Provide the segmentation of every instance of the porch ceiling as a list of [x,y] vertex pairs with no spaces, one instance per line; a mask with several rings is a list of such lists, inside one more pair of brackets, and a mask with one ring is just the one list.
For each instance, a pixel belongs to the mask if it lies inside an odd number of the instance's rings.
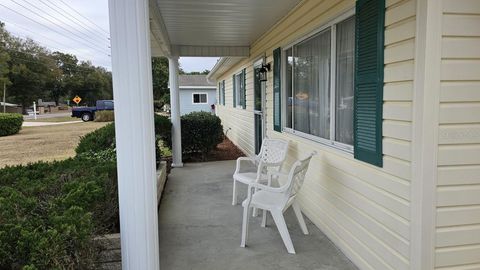
[[152,55],[162,55],[175,54],[181,56],[221,56],[244,57],[249,56],[249,48],[252,43],[297,5],[302,0],[150,0],[152,41]]

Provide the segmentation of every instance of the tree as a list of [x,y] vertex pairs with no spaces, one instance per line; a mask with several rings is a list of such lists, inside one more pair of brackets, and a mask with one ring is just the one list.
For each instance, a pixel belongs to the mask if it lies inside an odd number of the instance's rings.
[[155,105],[156,108],[160,108],[164,105],[170,103],[170,92],[168,86],[169,73],[168,64],[168,59],[164,57],[156,57],[152,59],[152,71],[153,89],[153,93]]
[[8,72],[7,80],[11,82],[8,90],[9,94],[9,100],[22,105],[24,109],[30,106],[32,102],[40,98],[45,99],[52,98],[57,104],[63,97],[69,100],[76,95],[80,95],[86,104],[94,104],[97,99],[112,99],[112,92],[111,73],[103,68],[94,66],[89,62],[79,62],[76,56],[59,52],[52,52],[30,39],[22,39],[14,36],[4,29],[4,24],[0,23],[0,83],[4,74]]
[[210,70],[205,69],[204,71],[200,72],[196,71],[188,72],[189,73],[184,72],[181,74],[190,75],[208,75],[210,72]]

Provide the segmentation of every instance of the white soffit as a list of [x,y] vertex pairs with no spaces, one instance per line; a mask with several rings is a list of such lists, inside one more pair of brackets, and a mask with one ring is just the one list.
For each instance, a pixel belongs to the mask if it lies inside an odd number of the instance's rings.
[[171,46],[249,46],[298,4],[302,0],[155,0],[168,35]]

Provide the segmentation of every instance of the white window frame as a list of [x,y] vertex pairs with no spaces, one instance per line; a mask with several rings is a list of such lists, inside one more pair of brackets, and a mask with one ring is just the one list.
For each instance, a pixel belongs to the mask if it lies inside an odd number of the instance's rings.
[[[354,149],[352,145],[347,144],[335,141],[335,125],[336,123],[335,118],[336,114],[335,110],[336,84],[336,25],[346,20],[355,15],[355,9],[351,9],[311,32],[282,47],[281,65],[282,69],[281,71],[282,77],[281,99],[282,105],[281,111],[282,117],[282,131],[291,134],[317,142],[348,153],[353,154]],[[285,86],[286,86],[286,65],[287,67],[286,58],[286,51],[292,48],[292,56],[294,52],[293,46],[298,44],[314,36],[315,35],[329,29],[331,30],[331,51],[330,82],[330,139],[327,139],[299,131],[294,129],[294,121],[293,110],[292,113],[292,128],[286,127],[286,108],[288,103]],[[292,69],[292,89],[293,87],[293,73],[294,69]]]
[[[235,108],[239,109],[243,109],[243,105],[240,102],[241,96],[240,91],[240,87],[236,88],[234,89],[236,89],[235,94],[236,95],[235,100],[236,101]],[[237,80],[240,76],[241,79],[243,71],[242,69],[241,71],[234,74],[235,78],[233,82],[232,88],[232,90],[234,86],[235,87]],[[246,91],[246,87],[244,84],[244,91]],[[240,82],[239,86],[241,86],[243,84]],[[245,80],[244,77],[243,79]]]
[[[197,105],[201,105],[208,104],[208,93],[206,92],[193,92],[192,95],[192,104]],[[206,97],[206,102],[202,103],[203,102],[198,102],[198,103],[194,101],[194,96],[196,95],[205,95]],[[199,100],[201,100],[200,98],[199,96]]]

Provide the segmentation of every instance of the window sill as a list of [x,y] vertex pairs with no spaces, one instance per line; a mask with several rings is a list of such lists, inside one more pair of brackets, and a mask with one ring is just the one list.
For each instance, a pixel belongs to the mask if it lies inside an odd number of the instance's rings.
[[288,128],[284,128],[283,127],[282,132],[288,134],[312,141],[335,150],[353,156],[353,146],[344,144],[337,142],[332,141],[315,136],[298,131],[293,130]]

